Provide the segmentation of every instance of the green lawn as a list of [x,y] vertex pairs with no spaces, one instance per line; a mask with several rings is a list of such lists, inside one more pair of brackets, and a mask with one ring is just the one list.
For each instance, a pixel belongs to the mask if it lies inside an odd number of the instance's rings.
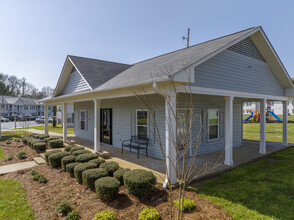
[[[267,123],[266,126],[266,141],[277,142],[282,142],[283,134],[283,127],[282,123]],[[260,124],[258,123],[244,123],[243,126],[243,140],[259,141],[260,139]],[[294,142],[294,123],[288,123],[288,142]]]
[[[63,133],[63,127],[62,129],[61,125],[56,125],[58,126],[54,128],[51,123],[50,125],[49,123],[49,132],[62,133]],[[43,124],[41,125],[33,126],[29,127],[29,129],[33,129],[40,130],[44,131],[44,126]],[[67,130],[67,134],[74,134],[74,128],[72,127],[68,127]],[[16,128],[19,129],[24,129],[22,128]]]
[[197,192],[204,197],[216,203],[235,219],[253,219],[277,219],[294,220],[294,149],[293,147],[273,155],[261,161],[237,168],[229,172],[205,182],[203,184],[198,190]]
[[0,161],[4,159],[5,158],[5,154],[1,146],[0,147]]
[[0,219],[10,220],[15,219],[29,220],[34,219],[34,215],[30,206],[27,200],[26,194],[24,190],[20,187],[21,183],[22,182],[12,180],[0,179]]

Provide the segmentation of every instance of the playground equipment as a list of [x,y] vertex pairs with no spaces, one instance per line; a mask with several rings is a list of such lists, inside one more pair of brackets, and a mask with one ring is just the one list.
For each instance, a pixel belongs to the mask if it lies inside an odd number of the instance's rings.
[[[260,112],[259,110],[256,110],[252,111],[250,115],[245,119],[244,118],[243,122],[246,122],[250,120],[252,122],[260,122]],[[271,122],[272,121],[271,116],[272,116],[277,120],[280,122],[284,121],[276,115],[272,110],[271,112],[271,107],[269,106],[267,107],[266,116],[266,120],[267,122]]]

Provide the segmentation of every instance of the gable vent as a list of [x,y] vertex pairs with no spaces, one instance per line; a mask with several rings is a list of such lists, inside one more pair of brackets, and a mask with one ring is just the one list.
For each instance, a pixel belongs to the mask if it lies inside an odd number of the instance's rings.
[[248,37],[236,44],[228,48],[230,50],[241,54],[247,56],[261,61],[266,62],[262,55],[251,39],[252,38]]

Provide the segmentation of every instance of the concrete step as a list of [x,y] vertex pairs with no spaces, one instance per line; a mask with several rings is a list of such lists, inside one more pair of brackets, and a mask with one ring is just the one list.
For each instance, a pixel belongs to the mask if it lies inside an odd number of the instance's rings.
[[42,158],[44,157],[34,157],[33,159],[38,165],[46,163],[44,159]]
[[24,162],[12,164],[8,165],[0,166],[0,175],[2,175],[13,172],[17,171],[31,168],[37,166],[37,163],[34,161],[27,161],[29,162]]

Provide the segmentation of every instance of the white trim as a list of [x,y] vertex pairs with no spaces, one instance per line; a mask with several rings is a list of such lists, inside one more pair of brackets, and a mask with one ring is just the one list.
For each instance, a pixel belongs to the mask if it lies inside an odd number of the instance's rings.
[[[208,125],[207,130],[208,134],[208,138],[207,136],[209,142],[219,140],[220,126],[220,109],[218,108],[209,108],[207,111],[207,117],[208,123],[207,123]],[[210,127],[209,120],[209,110],[217,110],[218,112],[218,125],[217,123],[218,129],[217,134],[217,138],[211,139],[209,137],[209,125]],[[211,125],[215,125],[217,124],[213,124]]]
[[140,125],[138,126],[147,127],[147,135],[146,135],[148,139],[149,135],[149,116],[148,115],[149,113],[147,109],[136,109],[136,125],[135,123],[136,129],[136,134],[138,137],[138,131],[137,126],[138,128],[137,119],[138,119],[137,116],[137,112],[140,111],[146,111],[147,113],[147,125]]
[[258,94],[245,92],[242,92],[230,90],[226,90],[210,88],[194,86],[183,86],[183,88],[178,90],[177,92],[182,93],[186,93],[187,91],[191,91],[191,93],[196,94],[214,95],[217,96],[231,96],[243,98],[262,99],[284,101],[288,100],[288,98],[284,96],[274,96],[262,94]]

